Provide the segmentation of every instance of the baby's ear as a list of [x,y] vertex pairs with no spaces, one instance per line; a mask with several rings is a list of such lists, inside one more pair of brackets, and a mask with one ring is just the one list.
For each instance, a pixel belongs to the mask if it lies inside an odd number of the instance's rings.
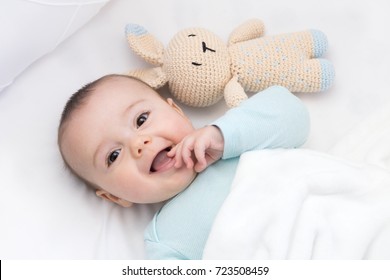
[[134,204],[130,202],[123,199],[117,197],[103,190],[97,190],[96,193],[97,196],[102,198],[108,201],[113,202],[123,207],[130,207]]
[[184,112],[183,111],[173,100],[174,99],[168,98],[167,101],[167,103],[177,111],[177,112],[183,116],[185,116]]

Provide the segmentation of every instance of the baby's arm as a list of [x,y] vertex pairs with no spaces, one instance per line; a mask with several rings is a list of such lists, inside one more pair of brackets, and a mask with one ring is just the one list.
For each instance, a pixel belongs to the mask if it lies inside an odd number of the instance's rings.
[[208,166],[221,158],[224,150],[224,140],[221,132],[217,126],[207,126],[196,130],[192,133],[188,135],[169,152],[167,156],[175,157],[176,162],[174,167],[179,168],[184,164],[185,164],[187,168],[194,168],[196,172],[201,172]]
[[242,102],[239,106],[226,112],[227,113],[213,123],[221,130],[224,140],[224,150],[222,158],[224,159],[236,157],[247,151],[254,150],[274,148],[295,148],[304,144],[308,136],[310,128],[310,121],[308,112],[302,101],[285,88],[280,86],[273,86],[265,90],[254,95],[247,100]]

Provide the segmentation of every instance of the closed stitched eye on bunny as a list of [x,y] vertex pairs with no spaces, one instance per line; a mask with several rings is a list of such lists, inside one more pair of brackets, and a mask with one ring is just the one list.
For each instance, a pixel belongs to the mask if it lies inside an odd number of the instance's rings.
[[253,19],[240,25],[234,29],[229,38],[227,44],[212,32],[203,28],[188,28],[180,31],[171,39],[166,49],[161,42],[144,28],[136,24],[127,24],[126,29],[127,39],[132,50],[147,62],[156,66],[148,68],[130,71],[128,75],[139,79],[156,89],[168,84],[172,96],[184,104],[195,107],[204,107],[212,105],[224,97],[228,107],[238,106],[243,100],[247,99],[247,92],[256,93],[274,85],[284,86],[292,92],[317,92],[326,90],[331,86],[334,80],[334,72],[333,65],[327,60],[320,57],[327,51],[327,37],[319,30],[309,30],[272,36],[264,36],[264,25],[261,20]]
[[[203,40],[202,43],[202,50],[204,54],[207,51],[216,52],[216,50],[212,49],[207,47],[205,42]],[[200,66],[202,65],[201,63],[193,62],[191,63],[196,66]]]
[[[202,50],[204,54],[207,51],[216,52],[216,50],[212,49],[207,47],[206,43],[203,40],[202,43]],[[196,66],[200,66],[202,65],[201,63],[193,62],[191,63]],[[188,37],[194,37],[197,35],[193,34],[189,34]]]

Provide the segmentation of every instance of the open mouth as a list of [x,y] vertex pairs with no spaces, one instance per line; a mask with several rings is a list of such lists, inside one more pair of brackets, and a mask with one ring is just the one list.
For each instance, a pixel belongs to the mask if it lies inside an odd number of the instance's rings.
[[166,169],[170,167],[174,159],[170,157],[167,156],[167,154],[171,149],[173,147],[169,146],[161,151],[157,154],[152,162],[150,169],[150,172],[153,173],[166,170]]

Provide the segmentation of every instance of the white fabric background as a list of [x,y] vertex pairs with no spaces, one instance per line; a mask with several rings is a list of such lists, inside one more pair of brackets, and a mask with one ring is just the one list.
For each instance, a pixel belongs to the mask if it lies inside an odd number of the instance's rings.
[[[268,35],[312,28],[320,29],[327,34],[329,41],[329,50],[325,57],[333,61],[336,71],[336,81],[333,87],[325,93],[299,95],[310,110],[312,127],[310,137],[304,148],[327,152],[364,119],[390,101],[389,83],[390,63],[390,41],[387,35],[390,24],[385,0],[363,1],[320,1],[306,0],[286,1],[242,0],[238,1],[178,0],[152,1],[112,0],[102,8],[100,12],[75,33],[50,52],[58,43],[59,37],[50,39],[50,46],[46,46],[45,39],[38,39],[40,32],[32,32],[22,24],[8,27],[31,43],[18,43],[20,36],[11,37],[7,43],[21,57],[34,45],[45,50],[46,55],[33,57],[34,63],[21,66],[17,60],[7,60],[6,66],[1,59],[1,82],[10,80],[7,74],[20,73],[10,86],[0,92],[0,259],[132,259],[143,258],[142,232],[157,207],[139,206],[129,209],[124,209],[99,200],[83,185],[64,170],[56,145],[56,131],[61,110],[69,96],[82,85],[107,73],[122,73],[131,68],[148,66],[129,50],[124,35],[124,26],[129,22],[141,24],[162,41],[166,45],[171,37],[180,29],[191,26],[200,26],[208,28],[226,39],[232,29],[247,19],[255,17],[263,19]],[[198,127],[225,112],[226,108],[221,102],[213,107],[201,109],[182,107]],[[4,9],[2,5],[0,10],[2,22],[4,13],[16,11]],[[49,12],[41,15],[49,18],[55,15]],[[44,27],[50,26],[50,19]],[[2,48],[6,45],[1,39]],[[19,72],[28,65],[27,70]]]

